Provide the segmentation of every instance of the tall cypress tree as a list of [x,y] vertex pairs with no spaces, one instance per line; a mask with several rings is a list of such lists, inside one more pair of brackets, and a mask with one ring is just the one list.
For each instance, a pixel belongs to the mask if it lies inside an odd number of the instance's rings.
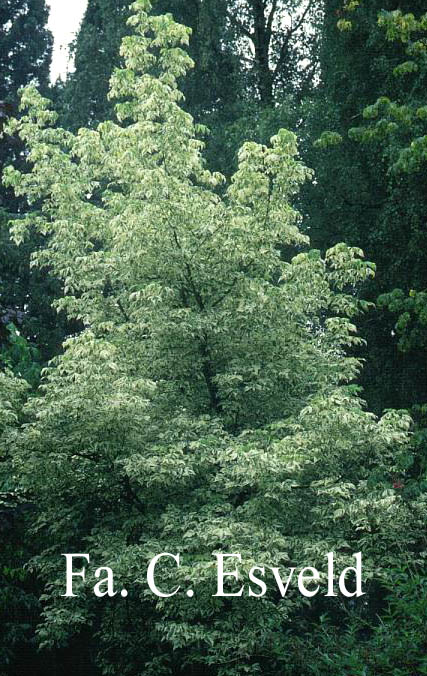
[[113,114],[113,107],[107,98],[109,80],[114,69],[120,63],[119,50],[120,42],[126,31],[126,20],[129,15],[128,8],[129,0],[89,0],[78,34],[72,48],[75,60],[75,71],[69,75],[64,89],[59,98],[61,120],[66,127],[75,130],[84,125],[95,125],[99,122],[111,118]]
[[[44,358],[48,358],[56,350],[61,338],[57,331],[57,314],[51,311],[49,299],[52,295],[51,283],[45,279],[45,275],[30,269],[30,253],[40,245],[40,237],[32,236],[20,250],[9,240],[8,221],[12,214],[23,214],[28,208],[28,204],[21,198],[16,198],[12,191],[6,189],[0,180],[0,241],[3,254],[0,261],[0,350],[10,345],[10,339],[14,337],[6,326],[11,322],[19,326],[25,336],[36,342],[42,349]],[[2,75],[0,82],[0,125],[1,129],[9,116],[17,112],[18,88],[34,82],[43,93],[49,89],[49,71],[52,47],[52,37],[47,27],[48,9],[44,0],[6,0],[0,6],[0,71]],[[5,166],[13,162],[24,168],[27,162],[20,140],[4,133],[0,142],[0,176]],[[22,365],[22,360],[15,348],[12,360],[19,369]]]
[[[0,264],[0,359],[2,364],[7,363],[33,383],[37,375],[31,363],[36,353],[19,341],[20,349],[17,344],[14,325],[25,339],[36,346],[40,353],[38,359],[44,362],[58,352],[66,330],[64,323],[51,307],[51,299],[59,294],[56,283],[47,276],[45,271],[37,271],[30,267],[30,259],[33,252],[41,247],[41,236],[33,233],[19,249],[9,238],[8,220],[15,214],[21,215],[34,207],[5,188],[0,181],[0,241],[2,253]],[[30,83],[36,84],[42,93],[49,91],[49,72],[52,48],[52,36],[47,26],[49,12],[45,0],[6,0],[0,6],[0,73],[0,126],[3,126],[9,116],[17,113],[18,89]],[[7,164],[16,163],[24,169],[28,168],[23,147],[18,138],[4,134],[0,141],[0,175]]]
[[45,89],[48,84],[52,42],[52,37],[46,26],[48,15],[45,0],[4,0],[0,8],[0,67],[2,74],[2,78],[0,82],[0,96],[2,100],[15,100],[16,89],[27,84],[32,80],[36,81],[41,89]]
[[[2,392],[0,410],[0,437],[4,426],[4,414],[14,420],[15,404],[25,393],[25,378],[34,384],[38,374],[36,349],[24,337],[29,337],[45,346],[45,358],[51,354],[53,344],[58,341],[55,313],[50,309],[49,299],[52,295],[51,283],[47,282],[43,273],[30,269],[30,254],[40,245],[42,237],[33,234],[21,249],[10,241],[8,223],[9,219],[20,215],[29,208],[26,201],[6,188],[0,179],[0,380]],[[0,673],[13,676],[30,672],[36,676],[46,673],[46,663],[42,666],[33,645],[33,635],[39,609],[36,597],[37,587],[32,576],[22,568],[33,548],[25,532],[25,523],[28,510],[28,499],[16,490],[16,480],[12,478],[9,462],[10,445],[0,438],[0,536],[2,544],[0,554]],[[18,89],[33,82],[44,92],[49,88],[49,71],[52,47],[52,36],[47,28],[48,10],[45,0],[3,0],[0,4],[0,178],[5,166],[13,162],[25,171],[26,157],[23,145],[16,136],[1,134],[9,117],[18,113]],[[11,366],[22,378],[12,381],[8,371]]]
[[[4,121],[13,111],[17,101],[17,90],[33,81],[37,84],[41,91],[47,91],[52,45],[52,37],[46,26],[48,15],[45,0],[5,0],[0,4],[0,128]],[[0,171],[5,164],[18,156],[16,141],[8,137],[3,137],[0,144]],[[0,208],[10,209],[12,197],[11,193],[0,187]]]

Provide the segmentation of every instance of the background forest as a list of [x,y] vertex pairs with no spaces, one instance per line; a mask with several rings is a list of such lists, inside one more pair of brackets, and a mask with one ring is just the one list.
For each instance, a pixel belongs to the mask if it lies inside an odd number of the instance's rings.
[[[145,0],[90,0],[73,47],[75,69],[64,82],[48,83],[52,46],[45,0],[3,0],[0,9],[0,244],[0,676],[159,676],[163,675],[412,676],[427,674],[427,539],[427,17],[424,0],[157,0],[152,6]],[[245,571],[254,565],[325,568],[325,553],[334,551],[339,566],[353,565],[352,552],[363,552],[365,596],[307,599],[294,590],[284,598],[272,586],[264,598],[215,598],[214,551],[240,551]],[[161,552],[182,552],[186,565],[163,570],[162,587],[193,586],[195,598],[156,599],[147,589],[144,577],[147,560]],[[75,598],[65,598],[64,552],[89,552],[94,563]],[[97,599],[92,592],[94,567],[110,565],[130,596]]]

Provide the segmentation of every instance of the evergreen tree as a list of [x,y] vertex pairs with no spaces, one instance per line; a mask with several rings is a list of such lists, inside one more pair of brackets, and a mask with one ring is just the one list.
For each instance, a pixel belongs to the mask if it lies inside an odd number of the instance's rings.
[[[0,532],[2,545],[0,555],[0,674],[22,674],[31,664],[31,673],[38,674],[39,663],[33,642],[34,629],[38,618],[39,608],[37,597],[39,591],[33,577],[22,567],[34,551],[26,536],[26,519],[29,509],[28,499],[17,488],[9,463],[10,447],[3,437],[6,431],[12,429],[19,419],[20,404],[27,394],[26,380],[33,386],[38,382],[41,362],[56,351],[63,334],[58,337],[57,317],[50,307],[49,296],[57,295],[57,287],[45,278],[44,273],[30,269],[30,257],[33,250],[41,245],[42,237],[34,233],[23,247],[18,247],[10,241],[8,221],[28,209],[27,201],[18,198],[0,182]],[[46,26],[48,11],[44,0],[3,0],[0,4],[0,176],[4,166],[12,161],[24,170],[26,153],[17,136],[3,132],[7,119],[18,112],[18,89],[33,82],[45,93],[48,87],[52,37]]]
[[[361,364],[346,352],[358,340],[352,320],[361,308],[356,288],[373,274],[373,266],[360,260],[360,251],[340,243],[322,257],[299,230],[300,217],[290,204],[309,172],[298,159],[294,134],[281,129],[267,146],[249,142],[241,148],[237,173],[219,196],[217,188],[224,178],[205,169],[193,119],[179,105],[182,96],[176,83],[192,63],[180,46],[188,42],[188,31],[167,16],[148,16],[149,1],[137,0],[130,21],[137,34],[123,40],[124,68],[116,71],[112,83],[119,123],[107,122],[75,134],[53,127],[55,116],[34,88],[26,88],[22,102],[28,114],[8,126],[28,145],[33,171],[28,175],[9,168],[6,180],[17,192],[43,204],[35,225],[49,236],[48,246],[36,257],[64,281],[65,295],[57,304],[85,324],[85,331],[67,341],[65,352],[47,369],[43,390],[25,407],[26,427],[6,432],[14,450],[14,468],[24,487],[38,497],[34,525],[41,551],[34,562],[46,586],[44,621],[38,632],[42,647],[62,645],[84,631],[98,647],[97,662],[104,674],[214,674],[218,676],[296,674],[311,673],[295,649],[295,632],[310,634],[328,609],[341,624],[348,613],[341,599],[305,598],[295,589],[283,597],[268,576],[269,591],[264,597],[216,598],[214,552],[241,552],[241,573],[256,565],[302,568],[309,563],[324,571],[325,553],[334,551],[338,567],[354,562],[349,552],[364,551],[366,577],[378,578],[378,570],[402,562],[402,551],[421,552],[425,546],[425,505],[418,495],[401,495],[391,481],[410,456],[407,416],[389,412],[380,420],[365,411],[352,382]],[[115,571],[116,589],[128,588],[128,597],[96,599],[94,567],[88,566],[86,583],[76,584],[76,598],[64,598],[64,552],[87,552],[95,566],[109,566]],[[163,567],[157,580],[160,589],[181,591],[169,599],[155,599],[146,586],[144,569],[155,553],[181,552],[180,569]],[[18,241],[35,219],[17,220],[13,233]],[[354,606],[363,620],[370,611],[370,593]],[[286,262],[280,254],[283,244],[299,253]],[[194,600],[184,593],[191,585]]]
[[[41,353],[39,361],[48,358],[57,351],[63,336],[63,327],[58,326],[58,317],[50,308],[51,297],[58,292],[55,284],[46,279],[45,274],[30,268],[30,253],[41,246],[41,236],[34,236],[20,250],[10,241],[8,223],[12,214],[23,213],[29,208],[25,200],[19,199],[1,183],[0,188],[0,238],[2,253],[0,264],[0,363],[8,362],[19,371],[23,368],[29,375],[30,363],[23,367],[22,352],[17,355],[12,339],[15,329],[7,327],[11,323],[18,327],[26,338],[35,344]],[[0,71],[2,75],[0,83],[0,133],[8,117],[17,112],[18,88],[33,82],[44,92],[48,91],[49,72],[52,44],[52,37],[46,26],[48,11],[44,0],[6,0],[0,7]],[[0,175],[5,165],[13,161],[24,168],[27,162],[23,147],[17,137],[6,133],[2,135],[0,142]],[[35,374],[34,368],[30,377],[33,383]]]
[[43,91],[48,83],[52,40],[51,36],[46,27],[48,16],[48,11],[44,0],[5,0],[0,9],[0,66],[2,74],[2,79],[0,83],[0,96],[3,101],[16,102],[16,89],[27,84],[34,80]]
[[94,125],[113,116],[113,107],[107,98],[110,77],[115,67],[120,64],[119,49],[120,43],[126,31],[126,21],[129,15],[129,0],[89,0],[80,28],[72,48],[75,64],[75,71],[68,76],[65,86],[60,88],[58,100],[62,123],[68,128],[75,130],[83,126]]
[[[52,44],[52,37],[46,27],[48,16],[48,11],[44,0],[5,0],[0,7],[0,71],[2,75],[0,82],[0,132],[4,121],[12,113],[17,102],[17,92],[19,88],[32,82],[36,83],[40,90],[46,92],[48,84]],[[12,139],[3,137],[0,147],[0,173],[4,165],[20,156],[18,148]],[[3,187],[0,191],[0,209],[10,209],[13,195],[6,193]]]

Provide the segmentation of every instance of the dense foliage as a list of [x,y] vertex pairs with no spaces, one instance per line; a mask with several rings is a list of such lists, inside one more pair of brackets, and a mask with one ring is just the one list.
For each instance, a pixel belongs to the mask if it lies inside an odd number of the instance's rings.
[[[236,166],[238,148],[248,139],[266,142],[281,125],[295,126],[298,118],[297,105],[312,92],[319,68],[319,32],[323,5],[310,0],[302,4],[293,0],[281,0],[269,3],[264,0],[237,1],[213,0],[157,0],[153,7],[154,14],[172,12],[175,20],[191,28],[188,52],[194,61],[194,67],[180,84],[185,97],[184,106],[197,122],[209,126],[206,151],[210,167],[230,176]],[[92,125],[114,117],[114,107],[107,97],[110,77],[115,67],[120,65],[119,48],[121,39],[128,31],[125,20],[129,13],[127,1],[89,0],[80,31],[74,44],[76,71],[70,75],[60,93],[59,113],[62,125],[74,131],[81,126]]]
[[[422,2],[400,3],[401,10],[392,11],[395,2],[363,2],[351,13],[352,29],[339,32],[335,25],[339,2],[331,2],[324,37],[322,64],[324,78],[317,102],[312,111],[311,133],[317,147],[308,160],[316,170],[319,186],[309,188],[306,203],[313,242],[322,248],[340,236],[349,244],[360,246],[377,265],[377,274],[366,295],[372,301],[398,287],[407,294],[412,288],[421,292],[426,286],[425,172],[421,150],[427,129],[423,116],[427,72],[425,62],[426,41]],[[371,406],[378,411],[385,406],[408,406],[408,392],[414,404],[427,400],[425,356],[413,354],[410,359],[398,355],[396,337],[390,337],[397,318],[381,310],[369,319],[363,330],[369,344],[368,365],[363,380]]]
[[[54,107],[34,83],[22,90],[19,114],[5,125],[5,139],[26,152],[4,171],[5,194],[16,207],[9,241],[6,229],[12,210],[4,216],[2,298],[8,297],[0,356],[0,528],[3,536],[1,676],[29,674],[239,676],[369,675],[410,676],[427,673],[426,649],[427,395],[423,378],[426,352],[425,207],[425,84],[427,20],[420,3],[356,2],[168,1],[123,3],[90,0],[75,46],[76,70],[63,86],[56,84]],[[327,552],[334,552],[336,573],[353,564],[355,552],[363,553],[363,596],[327,595]],[[225,591],[245,590],[241,597],[217,597],[217,552],[241,553],[240,579]],[[277,566],[285,583],[290,570],[313,566],[320,572],[319,593],[304,597],[294,580],[283,594],[270,568]],[[162,590],[181,590],[169,598],[157,598],[147,586],[147,562],[161,552],[181,553],[180,567],[160,565],[155,579]],[[85,581],[74,578],[75,598],[65,598],[65,552],[89,552]],[[115,596],[96,597],[93,592],[99,565],[113,569]],[[265,566],[267,593],[259,599],[248,595],[248,571],[254,566]],[[22,327],[9,321],[12,310],[21,312]],[[53,311],[28,309],[47,306],[55,295]]]
[[[48,359],[59,350],[64,336],[64,327],[51,307],[52,299],[60,292],[54,281],[30,267],[31,253],[42,245],[43,238],[33,233],[23,247],[17,247],[11,240],[9,234],[9,221],[11,217],[25,214],[30,208],[25,199],[19,198],[2,184],[0,188],[0,243],[2,254],[0,262],[0,364],[5,362],[18,372],[25,370],[33,384],[36,380],[41,361]],[[46,26],[48,12],[45,0],[6,0],[0,8],[0,122],[0,170],[12,162],[26,171],[25,148],[17,137],[6,133],[2,134],[7,119],[18,112],[18,89],[33,82],[45,94],[48,89],[49,69],[52,47],[52,37]],[[16,330],[20,331],[23,337],[31,343],[22,365],[22,358],[26,350],[16,350]]]
[[[0,436],[9,424],[16,424],[26,389],[24,380],[13,379],[13,374],[34,385],[38,382],[42,359],[40,348],[48,358],[52,353],[51,347],[56,337],[56,348],[64,335],[58,335],[55,314],[50,307],[53,282],[47,282],[40,273],[30,269],[30,255],[41,239],[31,235],[24,248],[17,247],[10,239],[8,221],[10,217],[28,210],[28,204],[1,183],[0,191]],[[0,674],[8,664],[19,670],[28,656],[36,674],[34,642],[34,631],[38,617],[39,606],[37,596],[38,588],[23,568],[34,549],[27,543],[25,516],[28,512],[28,500],[17,490],[8,464],[9,448],[4,442],[0,444]],[[9,116],[17,113],[18,99],[18,88],[33,82],[43,91],[47,92],[52,38],[46,27],[48,12],[44,0],[3,0],[0,6],[0,173],[10,161],[24,168],[25,148],[16,137],[1,134]]]

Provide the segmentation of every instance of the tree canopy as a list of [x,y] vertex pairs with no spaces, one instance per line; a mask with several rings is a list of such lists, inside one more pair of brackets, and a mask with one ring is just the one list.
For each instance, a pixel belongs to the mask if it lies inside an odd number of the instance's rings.
[[[311,176],[298,157],[295,134],[282,129],[266,145],[248,142],[240,149],[238,170],[225,186],[224,177],[205,168],[198,126],[181,105],[182,97],[177,82],[193,64],[182,46],[188,44],[189,31],[168,15],[152,16],[148,0],[136,0],[129,23],[135,33],[122,40],[123,68],[116,69],[110,87],[118,118],[74,133],[55,127],[55,114],[34,87],[25,88],[21,101],[23,116],[7,125],[28,146],[31,172],[8,168],[5,182],[41,209],[13,223],[15,241],[23,240],[33,226],[47,236],[46,246],[34,256],[39,265],[49,267],[65,286],[57,306],[84,326],[45,371],[42,389],[25,406],[26,428],[6,431],[6,443],[14,443],[13,466],[21,488],[35,496],[37,511],[32,527],[41,544],[33,564],[45,582],[43,621],[38,631],[42,647],[62,646],[87,631],[97,646],[95,662],[104,674],[175,674],[179,669],[225,675],[304,673],[295,643],[327,610],[323,596],[309,600],[295,592],[284,598],[272,587],[264,598],[216,599],[212,552],[241,552],[245,572],[253,565],[305,567],[308,561],[321,569],[327,552],[334,550],[338,566],[351,565],[351,552],[364,551],[365,584],[380,585],[381,570],[397,565],[403,550],[421,550],[424,537],[425,503],[419,490],[402,499],[392,480],[410,461],[409,416],[391,410],[380,419],[365,410],[354,382],[361,362],[346,351],[360,342],[352,319],[367,307],[358,297],[358,288],[373,275],[374,265],[363,261],[361,250],[338,244],[321,256],[300,230],[301,217],[292,205],[300,185]],[[92,593],[93,571],[75,599],[61,598],[64,586],[63,551],[89,551],[98,565],[109,565],[130,597],[99,601]],[[141,573],[150,558],[162,551],[182,552],[183,562],[179,570],[163,569],[162,587],[194,588],[193,601],[183,593],[166,600],[152,598]],[[328,599],[338,622],[348,611],[339,600]],[[370,595],[356,607],[363,618],[376,598]]]
[[[419,1],[403,3],[329,0],[323,2],[190,0],[115,2],[90,0],[74,45],[76,72],[47,92],[47,15],[42,3],[9,3],[3,30],[25,43],[25,12],[38,9],[34,45],[39,76],[10,59],[10,95],[0,109],[8,166],[3,173],[0,368],[0,621],[0,676],[161,676],[243,676],[413,675],[425,673],[427,465],[425,226],[425,15]],[[85,579],[73,578],[74,597],[67,597],[64,552],[88,552]],[[228,576],[223,589],[238,596],[218,596],[216,556],[221,553],[240,554],[225,565],[239,570],[239,580]],[[181,558],[157,567],[156,584],[170,596],[157,597],[148,585],[147,563],[163,551]],[[342,569],[355,565],[355,554],[363,559],[360,582],[347,570],[346,596],[336,581]],[[329,594],[329,553],[333,554],[336,587]],[[114,570],[114,593],[97,568]],[[16,54],[7,35],[0,52]],[[306,570],[305,595],[296,581]]]

